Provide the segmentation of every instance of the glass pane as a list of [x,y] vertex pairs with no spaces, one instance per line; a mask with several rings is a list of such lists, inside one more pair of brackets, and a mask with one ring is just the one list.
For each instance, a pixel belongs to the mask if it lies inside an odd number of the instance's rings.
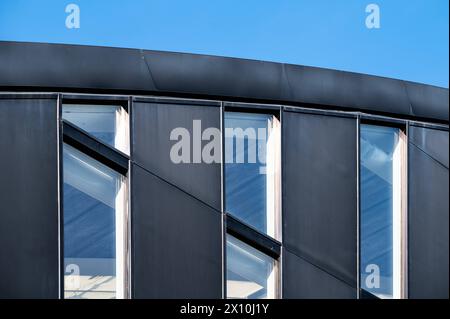
[[394,183],[395,153],[399,140],[399,129],[395,128],[369,125],[361,125],[360,147],[361,151],[360,157],[361,199],[361,287],[367,291],[381,298],[392,298],[394,294],[394,236],[395,228],[393,224],[395,211],[394,195],[395,187]]
[[123,177],[119,174],[68,145],[64,145],[63,155],[64,181],[64,196],[63,200],[64,214],[64,242],[65,298],[116,298],[120,284],[117,280],[117,273],[121,267],[119,263],[122,245],[116,240],[121,231],[117,224],[121,220],[119,215],[123,213],[119,194],[124,186]]
[[65,104],[64,103],[62,111],[62,118],[70,122],[89,133],[93,136],[107,144],[116,148],[125,153],[128,153],[127,130],[127,113],[121,106],[111,105],[87,105]]
[[227,235],[226,259],[227,261],[227,298],[252,299],[268,299],[276,298],[276,263],[274,259],[264,254],[230,235]]
[[277,180],[279,171],[278,166],[279,129],[277,120],[273,115],[261,114],[226,112],[225,117],[225,156],[226,210],[234,216],[258,230],[276,238],[276,232],[278,209],[278,202]]

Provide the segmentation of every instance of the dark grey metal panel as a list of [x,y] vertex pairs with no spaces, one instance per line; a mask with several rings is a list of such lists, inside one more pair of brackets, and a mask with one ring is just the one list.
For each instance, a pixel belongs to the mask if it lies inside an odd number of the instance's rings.
[[132,298],[221,298],[222,294],[222,223],[221,214],[173,186],[154,176],[136,165],[132,165],[131,183],[132,221]]
[[231,58],[226,58],[215,56],[174,53],[151,51],[145,50],[144,56],[152,72],[153,78],[157,87],[170,92],[179,92],[203,94],[217,96],[248,97],[254,96],[260,99],[270,99],[279,100],[283,98],[285,88],[283,84],[284,76],[283,71],[279,64],[269,62]]
[[357,289],[351,286],[331,275],[321,269],[288,251],[284,249],[283,258],[283,298],[288,299],[355,299],[357,296]]
[[448,167],[437,161],[436,157],[442,159],[442,155],[446,153],[448,158],[449,147],[448,140],[448,132],[438,131],[422,128],[412,128],[410,137],[421,146],[420,150],[414,143],[409,143],[409,213],[408,217],[409,235],[409,246],[408,255],[409,267],[408,271],[409,277],[409,298],[449,298],[449,176]]
[[362,74],[293,65],[286,65],[286,73],[289,80],[297,89],[292,91],[292,100],[301,101],[306,103],[326,105],[387,113],[410,114],[410,106],[408,97],[404,92],[404,82],[392,79],[368,76]]
[[289,112],[283,112],[283,139],[283,238],[285,246],[291,251],[324,269],[331,274],[355,287],[357,280],[357,144],[356,119]]
[[103,47],[56,44],[34,43],[0,42],[0,86],[43,87],[58,88],[100,89],[141,90],[155,90],[154,86],[145,61],[141,57],[141,50],[108,48]]
[[[202,130],[211,127],[220,129],[220,108],[216,106],[203,106],[134,102],[132,113],[132,160],[151,172],[173,184],[219,211],[221,210],[221,168],[220,163],[193,163],[193,120],[201,120]],[[184,128],[189,131],[191,139],[190,147],[191,163],[173,163],[170,157],[170,150],[176,142],[170,140],[171,131],[177,128]],[[202,146],[206,145],[209,141],[202,141]],[[221,153],[219,140],[219,146],[217,151]]]
[[56,99],[27,99],[0,99],[0,166],[2,170],[0,183],[0,298],[58,298],[58,277],[59,273],[58,248],[58,183]]
[[443,165],[448,169],[449,165],[449,151],[448,147],[449,143],[449,135],[448,131],[426,128],[410,126],[409,131],[409,141],[424,152]]
[[193,96],[238,99],[253,102],[300,104],[308,103],[323,108],[343,108],[430,119],[448,122],[449,114],[448,89],[404,81],[341,71],[279,63],[213,56],[143,50],[70,45],[35,43],[0,42],[0,87],[13,88],[50,88],[92,90],[113,90]]
[[406,91],[410,101],[412,115],[419,117],[438,118],[448,121],[449,119],[449,90],[444,88],[423,85],[416,83],[405,81]]

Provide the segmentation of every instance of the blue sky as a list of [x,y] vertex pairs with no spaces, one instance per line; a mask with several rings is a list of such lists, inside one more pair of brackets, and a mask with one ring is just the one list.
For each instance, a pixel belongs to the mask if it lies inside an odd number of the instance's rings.
[[[255,59],[323,67],[390,77],[430,84],[449,88],[449,0],[231,0],[50,0],[0,0],[0,40],[27,41],[96,45],[186,52]],[[365,9],[370,2],[378,4],[381,11],[381,29],[368,29],[365,24],[366,14]],[[79,29],[67,29],[65,7],[71,3],[77,4],[81,11],[81,24]]]

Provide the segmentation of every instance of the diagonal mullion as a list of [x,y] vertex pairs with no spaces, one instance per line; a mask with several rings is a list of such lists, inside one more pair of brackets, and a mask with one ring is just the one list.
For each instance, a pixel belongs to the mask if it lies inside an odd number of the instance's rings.
[[248,244],[253,247],[270,256],[276,259],[280,257],[281,253],[281,244],[277,241],[271,238],[266,235],[261,233],[232,216],[228,213],[226,213],[226,221],[227,233]]
[[69,122],[65,120],[62,121],[63,133],[63,141],[79,150],[89,156],[124,175],[126,175],[128,171],[128,156],[113,148],[92,136],[88,133]]

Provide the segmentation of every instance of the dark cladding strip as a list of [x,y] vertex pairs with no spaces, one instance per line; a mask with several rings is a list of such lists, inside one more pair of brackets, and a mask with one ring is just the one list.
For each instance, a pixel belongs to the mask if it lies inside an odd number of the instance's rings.
[[0,89],[63,90],[90,92],[97,93],[106,91],[110,93],[159,94],[182,97],[220,99],[238,101],[314,106],[325,109],[356,110],[380,114],[390,115],[448,123],[449,117],[449,98],[448,89],[405,81],[341,71],[278,63],[203,55],[131,49],[38,43],[0,42]]
[[281,251],[281,244],[275,240],[257,231],[243,223],[231,216],[232,215],[226,214],[226,227],[229,234],[263,252],[268,255],[276,259],[280,257]]
[[380,298],[369,292],[363,289],[360,289],[360,299],[380,299]]
[[63,121],[63,141],[102,163],[124,175],[126,175],[128,170],[128,157],[98,140],[92,137],[87,133],[67,121]]

